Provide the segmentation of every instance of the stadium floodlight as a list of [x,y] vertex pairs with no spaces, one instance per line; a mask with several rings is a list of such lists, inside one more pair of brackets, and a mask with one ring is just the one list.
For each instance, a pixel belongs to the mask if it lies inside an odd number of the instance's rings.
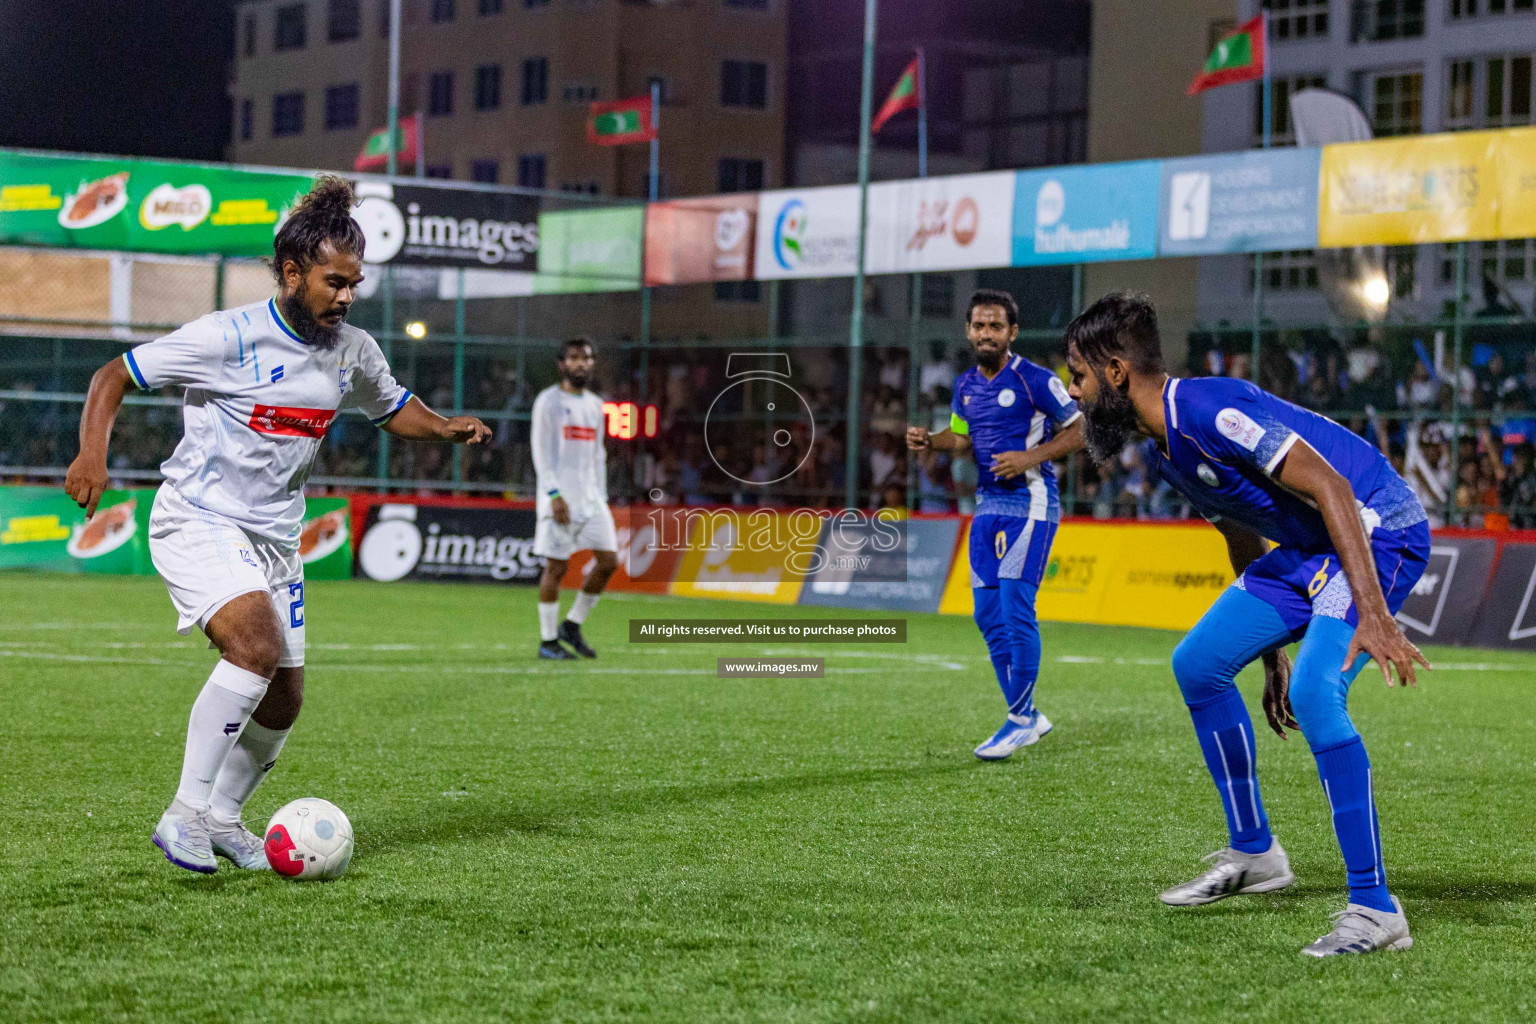
[[427,336],[427,327],[425,323],[421,321],[413,321],[406,324],[404,330],[407,336],[415,341],[421,341]]
[[1390,298],[1391,290],[1390,285],[1385,275],[1377,273],[1366,277],[1361,284],[1361,293],[1364,300],[1369,306],[1378,311],[1384,311]]

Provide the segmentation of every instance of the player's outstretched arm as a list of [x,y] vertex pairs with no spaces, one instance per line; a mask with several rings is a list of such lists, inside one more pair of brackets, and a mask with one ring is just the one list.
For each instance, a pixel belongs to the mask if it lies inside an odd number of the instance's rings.
[[444,417],[431,410],[413,395],[402,408],[383,425],[383,429],[395,436],[413,440],[471,444],[487,443],[493,433],[480,419],[470,416]]
[[92,377],[84,407],[79,432],[80,444],[79,453],[67,472],[64,488],[69,496],[86,510],[87,519],[92,518],[108,482],[107,456],[110,437],[116,417],[126,394],[136,386],[123,360],[118,358],[101,367]]
[[931,450],[944,451],[962,455],[970,452],[971,444],[967,436],[955,433],[948,429],[935,433],[921,426],[908,426],[906,440],[908,449],[914,451]]
[[1377,662],[1388,686],[1396,685],[1391,671],[1395,667],[1398,681],[1416,686],[1415,662],[1430,669],[1429,662],[1401,630],[1389,610],[1375,570],[1370,544],[1360,519],[1354,494],[1348,481],[1302,439],[1298,438],[1274,474],[1275,479],[1287,488],[1311,500],[1320,511],[1351,587],[1359,621],[1344,661],[1346,671],[1360,653],[1367,653]]
[[1018,476],[1043,463],[1065,457],[1084,448],[1083,420],[1079,417],[1049,441],[1032,449],[1000,453],[995,456],[991,470],[1000,479],[1009,479]]

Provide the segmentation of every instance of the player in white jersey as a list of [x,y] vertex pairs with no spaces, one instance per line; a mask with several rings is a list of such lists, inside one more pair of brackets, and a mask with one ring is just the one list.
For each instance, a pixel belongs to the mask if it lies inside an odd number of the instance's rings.
[[[578,337],[563,342],[557,364],[562,381],[543,390],[536,398],[532,410],[531,445],[537,480],[537,514],[534,553],[546,560],[539,584],[540,659],[570,660],[575,657],[561,645],[562,639],[584,657],[595,658],[597,653],[583,639],[581,628],[617,567],[615,523],[608,505],[603,400],[586,388],[591,381],[595,359],[592,341]],[[558,616],[559,589],[571,556],[580,550],[593,550],[595,564],[563,623]]]
[[222,654],[192,707],[181,777],[175,798],[154,831],[153,840],[171,862],[194,872],[213,873],[218,854],[245,868],[266,868],[261,841],[241,825],[241,810],[274,764],[302,704],[305,625],[303,572],[298,550],[306,479],[327,429],[341,408],[357,408],[392,435],[425,441],[482,443],[491,432],[475,417],[444,418],[433,412],[394,379],[374,338],[344,321],[361,279],[365,237],[350,212],[354,199],[350,183],[324,175],[292,211],[273,242],[277,296],[264,302],[211,314],[101,367],[93,378],[81,421],[79,455],[69,469],[65,489],[91,516],[108,482],[107,448],[116,413],[129,390],[184,385],[184,436],[166,463],[149,524],[150,553],[178,612],[178,632],[198,626]]

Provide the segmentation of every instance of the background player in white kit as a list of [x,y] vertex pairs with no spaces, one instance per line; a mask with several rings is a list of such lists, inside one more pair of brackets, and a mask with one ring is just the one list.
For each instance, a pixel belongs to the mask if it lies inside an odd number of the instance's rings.
[[[585,642],[580,629],[617,567],[615,524],[608,503],[606,476],[605,425],[601,398],[586,389],[592,378],[595,357],[592,341],[579,337],[563,342],[557,362],[561,380],[536,396],[532,411],[531,445],[537,480],[537,515],[533,553],[546,559],[539,586],[540,659],[570,660],[575,657],[560,644],[562,639],[584,657],[595,658],[597,653]],[[582,549],[594,551],[594,564],[565,621],[558,621],[559,589],[571,556]]]
[[82,417],[79,455],[69,469],[64,489],[91,515],[107,486],[107,444],[118,409],[129,389],[185,385],[184,436],[167,462],[148,526],[151,557],[178,611],[178,632],[201,628],[222,654],[192,708],[177,795],[153,832],[153,841],[175,865],[205,874],[216,871],[216,853],[245,868],[265,869],[262,841],[241,825],[241,810],[275,762],[302,704],[305,630],[303,569],[298,552],[306,479],[328,427],[340,408],[357,408],[392,435],[426,441],[482,443],[491,432],[475,417],[440,417],[395,381],[374,338],[344,322],[362,276],[364,235],[350,213],[355,197],[348,181],[324,175],[293,210],[273,241],[277,296],[262,303],[211,314],[103,366],[93,377]]

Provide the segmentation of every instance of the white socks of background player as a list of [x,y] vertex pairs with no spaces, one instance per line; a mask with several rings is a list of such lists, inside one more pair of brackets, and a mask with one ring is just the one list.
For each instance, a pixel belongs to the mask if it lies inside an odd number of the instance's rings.
[[234,824],[240,822],[243,807],[263,781],[275,762],[292,728],[269,729],[253,719],[248,721],[235,746],[229,753],[216,779],[211,798],[211,811],[214,819],[224,824]]
[[546,642],[557,640],[558,634],[558,600],[554,602],[539,602],[538,607],[541,641]]
[[208,809],[215,780],[255,709],[267,691],[270,680],[220,659],[191,709],[182,771],[176,799],[194,812]]
[[591,594],[583,590],[579,591],[567,616],[568,620],[578,625],[583,624],[591,611],[597,604],[602,594]]

